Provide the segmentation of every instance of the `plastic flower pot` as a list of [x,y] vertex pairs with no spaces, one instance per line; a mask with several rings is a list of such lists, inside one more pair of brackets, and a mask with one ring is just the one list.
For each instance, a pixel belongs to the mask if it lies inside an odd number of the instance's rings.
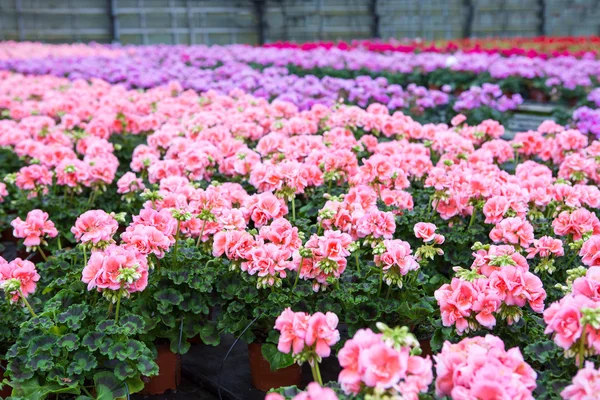
[[248,347],[250,366],[251,379],[253,386],[257,389],[265,392],[271,389],[286,386],[298,386],[301,382],[301,375],[302,369],[298,364],[294,364],[288,367],[272,371],[269,363],[263,356],[261,350],[262,344],[258,343],[250,343]]
[[156,376],[143,378],[145,384],[141,394],[152,395],[162,394],[169,390],[174,390],[181,381],[181,356],[171,351],[168,343],[156,345],[158,354],[155,361],[158,365],[159,369],[159,374]]

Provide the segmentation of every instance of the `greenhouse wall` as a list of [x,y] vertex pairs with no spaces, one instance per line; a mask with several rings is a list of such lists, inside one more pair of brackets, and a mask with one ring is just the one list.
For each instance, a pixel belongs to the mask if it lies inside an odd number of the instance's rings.
[[345,40],[376,37],[420,37],[426,39],[447,39],[467,37],[555,35],[559,36],[600,35],[600,8],[595,0],[258,0],[0,0],[0,39],[57,42],[97,41],[97,42],[193,44],[261,43],[283,40],[304,41],[327,40]]

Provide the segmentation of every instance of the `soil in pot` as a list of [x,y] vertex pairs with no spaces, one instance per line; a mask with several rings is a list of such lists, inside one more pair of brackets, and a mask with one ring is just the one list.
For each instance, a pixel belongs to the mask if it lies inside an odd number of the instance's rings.
[[261,349],[262,345],[258,343],[253,343],[248,345],[249,358],[250,364],[251,379],[253,386],[257,389],[265,392],[273,388],[278,388],[284,386],[300,385],[302,368],[297,364],[271,372],[270,364],[262,355]]
[[159,367],[159,374],[156,376],[143,378],[145,385],[142,394],[156,395],[164,393],[169,390],[175,390],[181,381],[181,356],[172,352],[168,343],[162,344],[156,344],[158,355],[155,361]]

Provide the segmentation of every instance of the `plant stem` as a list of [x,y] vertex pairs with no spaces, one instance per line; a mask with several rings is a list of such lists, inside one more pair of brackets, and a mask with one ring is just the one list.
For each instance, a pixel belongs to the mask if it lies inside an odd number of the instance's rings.
[[388,299],[390,295],[392,290],[392,286],[390,286],[392,285],[388,286],[387,294],[386,295],[385,300],[389,300]]
[[108,313],[108,317],[110,317],[111,313],[112,315],[113,304],[111,300],[109,303]]
[[93,399],[94,399],[94,396],[83,386],[81,386],[82,390],[87,394],[87,396]]
[[196,246],[199,247],[202,239],[203,233],[204,232],[207,221],[208,220],[204,220],[203,223],[200,234],[197,241]]
[[25,297],[22,292],[20,288],[18,290],[19,294],[25,305],[28,309],[30,313],[33,317],[37,317],[37,315],[34,311],[30,304]]
[[41,256],[44,261],[48,261],[47,257],[43,251],[41,246],[38,246],[37,248]]
[[359,259],[358,251],[355,251],[355,260],[357,272],[358,272],[360,276],[360,272],[361,274]]
[[585,333],[586,329],[586,325],[582,323],[582,332],[585,334],[582,334],[580,338],[579,351],[579,355],[578,366],[580,369],[583,368],[585,357],[585,340],[586,336]]
[[471,227],[473,223],[475,220],[476,215],[477,211],[477,208],[475,207],[473,207],[473,209],[470,220],[468,227]]
[[295,223],[296,218],[295,201],[295,197],[294,195],[291,199],[292,217],[292,221],[294,221]]
[[318,383],[319,383],[319,385],[323,386],[323,384],[321,376],[318,362],[314,361],[314,366],[312,363],[311,365],[311,369],[314,381]]
[[174,262],[176,265],[177,261],[177,257],[179,241],[180,228],[181,222],[182,221],[178,220],[177,225],[176,233],[175,238],[174,250],[173,252]]
[[379,281],[378,296],[379,297],[381,293],[383,280],[383,268],[380,268],[380,277]]
[[62,246],[61,242],[60,235],[57,237],[57,241],[58,249],[61,250],[62,250]]
[[292,288],[292,293],[298,284],[300,272],[303,264],[304,257],[301,257],[301,260],[299,266],[297,270],[295,281]]
[[120,305],[122,295],[123,287],[123,286],[121,283],[121,287],[118,293],[118,297],[116,305],[115,316],[115,322],[117,322],[118,324]]
[[87,253],[85,248],[82,244],[82,248],[84,260],[84,267],[87,266]]

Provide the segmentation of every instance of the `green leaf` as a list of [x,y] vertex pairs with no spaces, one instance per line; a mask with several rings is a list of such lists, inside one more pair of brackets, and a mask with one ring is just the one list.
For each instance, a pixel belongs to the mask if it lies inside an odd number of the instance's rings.
[[220,336],[214,322],[210,321],[201,328],[199,333],[203,343],[214,346],[217,346],[220,342]]
[[97,365],[97,361],[95,357],[91,354],[87,352],[83,351],[79,351],[73,355],[73,361],[68,367],[66,372],[70,375],[80,375],[84,372],[90,371],[94,369]]
[[90,332],[83,338],[82,343],[83,345],[88,347],[90,350],[94,351],[98,349],[102,344],[103,343],[106,336],[104,333],[98,332]]
[[71,306],[64,312],[58,315],[57,319],[61,324],[65,324],[71,329],[75,330],[80,329],[81,323],[89,312],[89,307],[84,304],[76,304]]
[[267,343],[262,345],[261,352],[263,356],[269,363],[272,371],[288,367],[294,364],[294,361],[292,356],[288,354],[281,353],[274,344]]
[[44,399],[51,394],[58,394],[62,393],[67,394],[73,394],[78,395],[80,392],[76,382],[66,386],[55,383],[48,383],[44,385],[40,385],[36,377],[21,383],[15,383],[13,386],[13,397],[20,397],[29,400],[40,400]]
[[115,375],[119,380],[124,381],[130,377],[136,375],[137,371],[128,362],[122,361],[124,362],[119,362],[115,365],[114,370]]
[[39,353],[31,357],[29,361],[29,365],[32,369],[40,371],[47,371],[51,369],[54,365],[52,358],[49,354],[43,353]]
[[154,376],[158,374],[159,370],[158,366],[153,359],[147,356],[140,356],[137,360],[137,367],[140,372],[143,376]]
[[95,374],[93,380],[94,378],[94,382],[96,391],[96,400],[111,400],[122,397],[126,397],[126,389],[124,383],[117,378],[112,372],[103,371]]
[[144,384],[141,378],[137,373],[135,376],[131,377],[126,380],[129,390],[130,393],[137,393],[141,391],[144,387]]
[[175,289],[169,288],[167,289],[163,289],[158,291],[154,294],[154,298],[161,303],[165,304],[176,305],[180,304],[183,300],[183,295]]
[[58,340],[56,336],[48,334],[44,334],[46,335],[39,336],[32,339],[30,343],[30,347],[28,349],[28,354],[31,356],[39,352],[47,352],[51,351],[56,344],[57,340]]
[[119,322],[121,329],[122,333],[128,336],[134,335],[136,334],[143,333],[145,325],[143,318],[139,316],[135,315],[128,315],[121,318]]
[[60,338],[57,342],[57,345],[62,348],[64,348],[70,352],[72,352],[78,349],[79,347],[79,340],[77,336],[75,334],[71,333],[61,337]]
[[119,333],[119,327],[115,322],[114,320],[105,320],[97,325],[97,329],[99,332],[103,332],[110,335],[110,334],[114,334]]

